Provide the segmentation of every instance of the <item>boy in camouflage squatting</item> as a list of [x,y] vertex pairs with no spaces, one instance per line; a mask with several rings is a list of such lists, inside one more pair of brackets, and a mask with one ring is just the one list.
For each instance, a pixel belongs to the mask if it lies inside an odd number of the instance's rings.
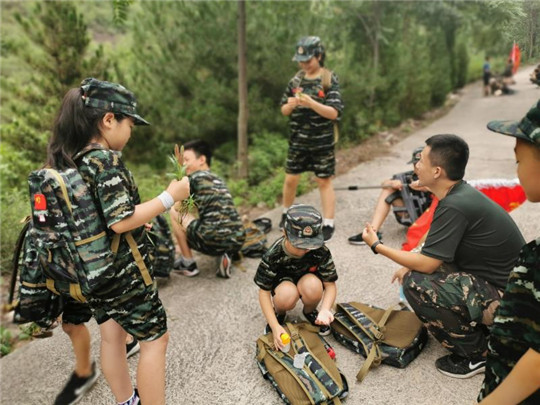
[[[540,404],[540,237],[527,244],[521,249],[518,262],[510,274],[506,288],[495,317],[488,344],[488,352],[486,364],[485,379],[478,398],[482,405],[495,404]],[[517,165],[517,173],[528,200],[532,202],[540,202],[540,99],[521,121],[493,121],[488,124],[488,130],[515,137],[516,143],[514,148]]]
[[171,209],[172,228],[183,256],[174,261],[174,270],[186,276],[196,276],[199,272],[191,250],[194,249],[204,254],[212,256],[221,256],[216,274],[224,278],[230,278],[231,272],[231,261],[229,254],[239,251],[245,239],[244,227],[239,214],[234,205],[232,197],[224,181],[216,175],[210,171],[212,153],[209,144],[199,139],[185,143],[183,158],[190,184],[190,189],[198,211],[198,219],[188,212],[179,219],[179,214],[175,208]]
[[[309,36],[301,39],[296,46],[296,52],[292,60],[299,63],[301,70],[289,82],[286,90],[281,99],[281,111],[283,115],[290,117],[290,130],[289,147],[286,165],[286,173],[283,189],[283,211],[280,227],[282,229],[286,211],[294,202],[301,173],[310,171],[314,172],[321,196],[322,212],[324,216],[323,229],[324,240],[329,241],[334,233],[335,195],[331,179],[335,172],[335,156],[334,147],[337,140],[334,132],[336,121],[340,119],[344,107],[339,89],[338,75],[324,68],[325,52],[319,37]],[[329,88],[325,89],[324,84],[327,80]],[[330,76],[329,80],[324,78]]]
[[[72,88],[66,93],[54,125],[47,152],[47,166],[58,169],[77,167],[90,192],[87,198],[92,198],[109,230],[109,236],[131,232],[145,263],[151,269],[148,257],[144,225],[179,201],[189,197],[189,184],[187,178],[172,181],[164,192],[154,199],[141,203],[137,187],[132,175],[121,159],[121,152],[131,137],[134,125],[150,125],[136,112],[136,100],[134,94],[119,84],[87,78],[76,88]],[[113,267],[114,273],[91,295],[85,297],[100,328],[101,340],[101,362],[102,370],[118,404],[127,405],[136,405],[140,402],[150,404],[165,404],[165,369],[168,334],[165,310],[159,298],[157,287],[150,274],[150,282],[145,278],[136,262],[126,238],[121,237]],[[133,388],[126,359],[125,339],[128,333],[137,338],[140,344],[140,354],[137,375],[138,392]],[[88,151],[76,163],[73,157],[82,150]]]
[[[268,323],[265,330],[265,334],[272,330],[276,347],[284,347],[279,336],[287,331],[281,326],[285,323],[286,312],[293,309],[300,298],[304,304],[303,313],[309,322],[320,327],[320,335],[328,335],[330,331],[330,324],[334,318],[331,310],[337,294],[337,290],[335,282],[338,278],[330,250],[325,246],[322,231],[322,217],[316,209],[307,205],[300,204],[293,206],[287,211],[284,226],[284,236],[278,239],[263,256],[256,273],[254,280],[259,287],[259,301],[264,315]],[[320,312],[316,309],[322,299]]]

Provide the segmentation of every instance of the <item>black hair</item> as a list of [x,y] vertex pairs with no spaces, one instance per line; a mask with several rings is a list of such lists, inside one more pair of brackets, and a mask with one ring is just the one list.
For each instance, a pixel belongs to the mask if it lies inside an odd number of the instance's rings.
[[432,136],[425,141],[426,145],[430,147],[429,158],[432,165],[441,167],[445,170],[447,177],[451,180],[459,180],[463,179],[469,156],[469,148],[466,142],[458,136],[451,134],[440,134]]
[[[53,126],[52,133],[47,149],[47,155],[46,166],[58,169],[64,169],[69,167],[76,168],[77,166],[73,160],[73,156],[89,144],[92,139],[100,134],[99,124],[102,118],[109,111],[99,108],[85,107],[82,98],[82,88],[72,88],[65,95],[61,106]],[[115,113],[114,116],[117,121],[121,121],[127,116]]]
[[206,157],[206,162],[209,167],[211,165],[212,151],[210,145],[206,141],[202,140],[193,140],[184,144],[184,150],[193,150],[193,151],[198,159],[202,155]]
[[324,48],[321,43],[321,45],[315,50],[314,56],[316,57],[320,56],[319,65],[322,67],[324,67],[325,57],[326,59],[326,54]]

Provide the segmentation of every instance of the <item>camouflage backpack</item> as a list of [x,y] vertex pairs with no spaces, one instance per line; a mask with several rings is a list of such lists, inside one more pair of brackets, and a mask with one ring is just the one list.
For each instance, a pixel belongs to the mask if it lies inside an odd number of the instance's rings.
[[272,225],[270,218],[259,218],[252,221],[244,221],[245,239],[243,244],[238,254],[234,256],[234,259],[241,259],[242,257],[259,258],[263,256],[267,249],[267,239],[266,234],[271,231]]
[[175,246],[173,242],[171,232],[167,221],[163,215],[158,215],[152,222],[152,227],[147,233],[150,243],[149,250],[150,260],[152,263],[153,272],[156,277],[169,277],[169,276],[174,264],[175,252]]
[[34,322],[42,328],[49,328],[55,321],[62,311],[63,304],[61,297],[51,292],[46,286],[46,282],[32,239],[28,237],[30,222],[30,217],[23,219],[24,225],[18,237],[12,258],[11,279],[9,292],[8,303],[5,307],[6,312],[14,310],[13,322],[19,324]]
[[357,376],[357,381],[362,381],[372,366],[377,366],[382,363],[400,368],[404,368],[415,359],[425,346],[427,339],[427,330],[413,312],[406,310],[393,310],[393,306],[385,310],[372,306],[355,302],[337,304],[337,311],[334,316],[334,320],[331,325],[332,333],[336,340],[366,358]]
[[[31,172],[28,179],[32,213],[32,225],[28,234],[32,239],[46,279],[47,288],[57,294],[68,295],[81,302],[86,302],[85,296],[91,295],[114,277],[113,265],[114,257],[119,245],[121,236],[125,238],[128,243],[146,284],[150,285],[152,280],[138,249],[137,244],[130,231],[120,235],[115,234],[111,240],[107,232],[107,228],[94,202],[91,192],[77,169],[56,170],[51,168],[45,168]],[[74,161],[97,147],[90,145],[75,156]]]
[[348,394],[348,384],[346,378],[339,370],[332,355],[336,356],[331,346],[318,333],[319,328],[306,323],[293,324],[288,322],[285,327],[291,338],[290,350],[286,353],[274,348],[272,333],[260,336],[257,341],[256,360],[263,377],[269,380],[285,403],[294,405],[329,404],[338,405]]

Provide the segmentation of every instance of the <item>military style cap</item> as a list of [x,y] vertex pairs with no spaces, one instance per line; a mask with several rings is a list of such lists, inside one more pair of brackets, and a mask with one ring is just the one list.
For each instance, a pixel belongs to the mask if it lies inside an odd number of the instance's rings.
[[537,145],[540,146],[540,99],[520,121],[513,121],[509,120],[505,121],[492,121],[488,123],[487,128],[492,131],[506,135],[512,136]]
[[293,61],[300,62],[305,62],[309,60],[317,54],[322,54],[324,51],[320,38],[316,36],[307,36],[309,37],[304,37],[299,40],[296,46],[296,52],[292,59]]
[[119,84],[103,81],[93,78],[86,78],[81,83],[81,88],[83,92],[83,98],[85,106],[103,109],[115,113],[123,114],[132,117],[135,121],[135,125],[149,125],[151,124],[138,115],[136,109],[136,99],[134,94]]
[[287,212],[284,227],[287,237],[292,245],[297,248],[304,249],[308,249],[312,250],[321,247],[324,243],[324,238],[322,232],[322,216],[314,207],[302,204],[290,206]]
[[414,149],[412,153],[412,157],[410,161],[406,162],[409,164],[415,164],[419,161],[421,157],[420,155],[422,151],[425,148],[422,146]]

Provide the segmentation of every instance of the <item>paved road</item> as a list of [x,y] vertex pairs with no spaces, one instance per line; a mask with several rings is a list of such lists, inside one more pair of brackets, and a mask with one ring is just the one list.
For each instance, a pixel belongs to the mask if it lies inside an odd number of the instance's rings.
[[[167,404],[280,405],[276,394],[261,376],[254,359],[256,338],[265,325],[258,303],[258,290],[252,281],[258,261],[252,258],[245,261],[245,273],[237,268],[231,280],[218,279],[214,276],[215,262],[207,258],[199,258],[200,276],[191,280],[174,274],[170,280],[160,285],[160,293],[167,310],[171,335],[167,363]],[[484,98],[479,83],[466,88],[460,101],[449,114],[394,146],[389,155],[360,165],[335,181],[336,186],[377,183],[397,172],[406,170],[411,151],[429,136],[438,133],[457,133],[470,144],[471,156],[466,175],[466,179],[515,178],[512,138],[492,134],[484,127],[489,120],[499,118],[520,118],[540,96],[540,90],[528,83],[529,69],[522,69],[516,76],[516,95]],[[426,349],[408,368],[401,370],[384,365],[370,372],[362,384],[355,382],[355,376],[364,361],[361,357],[338,345],[332,338],[340,368],[349,379],[350,395],[346,403],[350,405],[363,404],[472,404],[482,382],[481,375],[464,381],[445,377],[435,370],[434,361],[446,352],[431,336]],[[348,245],[347,237],[359,231],[363,223],[370,218],[378,194],[377,190],[363,191],[339,191],[337,197],[337,231],[329,246],[334,256],[338,271],[338,301],[358,300],[386,307],[398,300],[398,287],[390,283],[390,277],[397,267],[384,257],[373,255],[368,248]],[[68,338],[58,329],[52,338],[35,341],[1,360],[1,404],[36,404],[51,403],[72,370],[73,362]],[[512,214],[528,241],[535,235],[540,218],[540,210],[528,202]],[[102,376],[94,387],[80,404],[113,404],[113,397]],[[399,248],[406,231],[390,217],[383,227],[386,244]],[[92,349],[95,358],[99,361],[99,332],[96,324],[91,321]],[[297,200],[319,206],[318,192],[313,192]],[[266,214],[277,223],[281,212],[276,209]],[[136,356],[128,360],[134,377],[137,361]],[[270,235],[271,241],[279,236],[275,229]],[[297,317],[301,310],[298,305],[292,314]]]

